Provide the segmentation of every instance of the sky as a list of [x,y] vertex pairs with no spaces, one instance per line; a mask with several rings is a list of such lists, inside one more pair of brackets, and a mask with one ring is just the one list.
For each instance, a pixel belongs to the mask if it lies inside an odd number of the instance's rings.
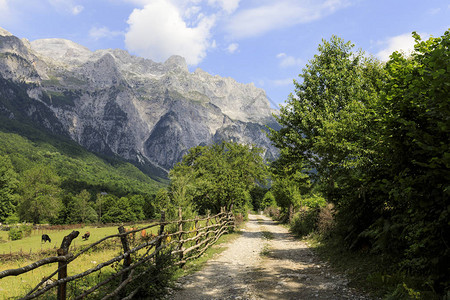
[[387,60],[392,52],[398,50],[408,53],[413,50],[414,41],[410,34],[416,30],[423,38],[442,36],[450,27],[450,2],[445,0],[223,0],[0,0],[0,26],[20,38],[25,38],[31,41],[44,38],[61,38],[68,39],[87,47],[92,51],[109,48],[125,49],[132,54],[158,62],[162,62],[172,55],[184,56],[191,72],[200,67],[210,74],[233,78],[240,83],[251,83],[265,90],[273,106],[283,105],[289,94],[294,92],[293,82],[317,52],[317,48],[323,39],[328,40],[333,34],[356,45],[354,51],[361,49],[383,61]]

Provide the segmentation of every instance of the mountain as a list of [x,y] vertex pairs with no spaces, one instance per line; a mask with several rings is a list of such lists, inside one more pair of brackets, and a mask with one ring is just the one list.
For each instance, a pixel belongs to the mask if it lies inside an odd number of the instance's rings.
[[0,27],[0,116],[6,119],[30,122],[53,133],[69,137],[88,150],[108,155],[116,155],[134,163],[142,169],[151,170],[170,170],[191,147],[227,140],[256,145],[265,149],[265,157],[272,160],[277,154],[277,149],[273,147],[265,134],[265,125],[277,123],[271,115],[277,111],[271,109],[265,92],[251,84],[240,84],[233,79],[211,75],[200,69],[190,73],[184,58],[174,55],[162,64],[134,56],[123,50],[111,49],[92,51],[71,41],[62,39],[43,39],[30,42],[25,39],[19,39]]

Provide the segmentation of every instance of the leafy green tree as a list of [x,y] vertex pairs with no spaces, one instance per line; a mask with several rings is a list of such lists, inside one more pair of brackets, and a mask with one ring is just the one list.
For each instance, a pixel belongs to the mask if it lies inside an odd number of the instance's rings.
[[0,156],[0,222],[4,222],[6,218],[14,214],[17,201],[17,196],[16,191],[19,183],[17,174],[14,169],[10,160],[7,156]]
[[101,219],[103,223],[114,223],[134,221],[137,219],[130,205],[129,198],[125,197],[118,198],[108,194],[105,198],[105,209]]
[[200,146],[190,149],[189,153],[184,156],[182,161],[171,170],[170,175],[172,182],[170,189],[175,185],[180,185],[176,189],[177,194],[175,198],[192,200],[198,210],[202,212],[208,209],[214,212],[218,212],[222,206],[228,209],[233,205],[235,209],[245,211],[250,204],[251,200],[248,193],[253,187],[259,183],[264,182],[267,175],[265,166],[261,155],[263,150],[252,146],[228,142],[206,146]]
[[328,41],[324,41],[318,48],[319,54],[315,55],[300,75],[301,81],[294,81],[295,87],[295,94],[290,95],[285,106],[280,109],[280,114],[277,119],[282,128],[278,131],[270,130],[270,138],[281,151],[278,167],[284,169],[286,164],[291,169],[295,165],[312,177],[314,181],[322,184],[329,200],[339,201],[336,188],[339,176],[346,176],[349,170],[370,164],[370,157],[373,153],[371,145],[376,142],[371,134],[376,118],[375,108],[379,98],[378,94],[379,88],[377,82],[382,76],[382,68],[378,62],[365,56],[363,52],[352,53],[353,44],[334,36]]
[[143,195],[131,195],[129,199],[130,207],[137,221],[138,220],[143,220],[145,219],[144,208],[145,203],[145,199]]
[[90,201],[91,195],[87,190],[82,190],[80,193],[74,196],[69,195],[68,201],[63,201],[65,205],[66,218],[65,223],[92,223],[97,221],[98,216]]
[[383,146],[378,149],[383,155],[381,163],[385,168],[385,178],[380,183],[381,188],[389,193],[383,211],[383,221],[373,226],[374,235],[379,242],[380,247],[386,247],[393,244],[404,251],[403,267],[420,274],[430,274],[431,281],[435,283],[434,289],[443,291],[450,281],[448,270],[448,262],[450,255],[450,239],[446,233],[450,232],[449,212],[450,186],[450,62],[450,31],[446,31],[443,36],[422,41],[419,35],[412,33],[416,41],[415,51],[410,58],[394,52],[386,64],[387,78],[383,91],[382,103],[383,113],[380,121],[383,126],[381,134]]
[[265,194],[261,203],[261,208],[264,209],[268,207],[273,207],[277,205],[275,198],[272,192],[271,191],[267,191]]
[[36,224],[45,220],[50,221],[56,218],[62,206],[61,200],[59,195],[61,190],[59,186],[60,179],[54,170],[47,166],[41,165],[37,165],[32,168],[24,172],[19,186],[20,196],[18,206],[18,212],[21,220],[35,223]]

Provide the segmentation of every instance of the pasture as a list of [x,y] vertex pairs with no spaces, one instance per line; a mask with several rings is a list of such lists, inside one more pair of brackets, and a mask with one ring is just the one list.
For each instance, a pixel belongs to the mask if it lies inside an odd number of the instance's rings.
[[[0,231],[0,271],[18,268],[28,265],[42,258],[56,255],[57,248],[60,248],[63,238],[74,230],[80,231],[80,235],[73,241],[70,248],[70,252],[76,254],[78,250],[107,236],[113,235],[118,233],[118,226],[103,227],[83,226],[85,227],[66,229],[45,229],[33,230],[29,237],[25,237],[20,240],[8,241],[8,231]],[[27,273],[16,276],[7,277],[0,280],[0,299],[8,299],[23,296],[44,278],[57,269],[58,263],[53,263],[38,268]],[[121,246],[119,238],[111,240],[111,242],[87,253],[71,263],[68,269],[68,276],[76,274],[84,271],[96,265],[97,263],[108,260],[120,254],[123,250]],[[41,235],[45,233],[49,235],[51,239],[51,243],[41,243]],[[68,286],[69,290],[76,290],[82,288],[83,281]],[[104,276],[114,271],[114,266],[110,266],[102,270]],[[91,233],[89,240],[84,240],[80,237],[87,231]],[[156,234],[158,228],[152,227],[151,229],[147,229],[146,232]],[[132,227],[139,228],[150,224],[141,224],[133,226],[125,226],[127,229]],[[134,237],[139,241],[140,235],[138,231]],[[87,278],[83,280],[97,280]]]
[[[75,249],[78,247],[88,245],[104,237],[118,233],[118,225],[115,226],[101,227],[86,226],[77,228],[65,229],[45,229],[33,230],[29,237],[25,237],[19,240],[11,241],[8,240],[8,231],[0,231],[0,266],[0,270],[4,269],[1,265],[2,258],[1,257],[10,254],[18,254],[38,256],[40,252],[54,249],[55,251],[59,248],[64,237],[69,234],[74,230],[80,231],[80,235],[71,243],[71,249]],[[51,243],[48,242],[44,243],[41,242],[41,237],[44,233],[49,235],[51,239]],[[86,232],[90,232],[90,236],[89,240],[82,240],[82,235]],[[142,224],[138,225],[133,226],[138,228],[146,226],[148,224]],[[152,228],[151,233],[156,234],[158,229]],[[132,226],[124,226],[127,228],[131,228]],[[138,238],[140,234],[136,234],[136,238]],[[147,232],[151,232],[148,229]]]

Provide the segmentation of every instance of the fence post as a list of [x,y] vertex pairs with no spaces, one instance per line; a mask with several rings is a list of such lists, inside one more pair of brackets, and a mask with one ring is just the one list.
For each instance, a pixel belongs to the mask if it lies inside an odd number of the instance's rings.
[[[120,237],[124,253],[128,252],[130,249],[128,244],[128,240],[127,235],[123,235]],[[131,256],[127,253],[124,257],[123,267],[126,268],[130,266],[131,264]],[[128,278],[129,274],[129,272],[124,272],[121,278],[121,282],[123,282]],[[120,234],[126,233],[125,229],[123,225],[117,228]],[[123,299],[124,294],[124,290],[120,291],[120,294]]]
[[199,242],[199,237],[197,237],[199,231],[198,228],[198,224],[199,220],[197,219],[199,219],[198,214],[195,218],[195,222],[194,224],[196,225],[194,225],[196,240],[195,238],[195,242],[196,246]]
[[162,210],[161,213],[161,217],[160,221],[161,223],[160,228],[158,234],[158,241],[156,243],[155,248],[155,252],[161,246],[161,242],[162,242],[161,238],[162,234],[163,236],[164,230],[165,225],[163,224],[165,221],[165,211]]
[[[74,239],[79,235],[79,231],[71,231],[73,232],[64,237],[60,247],[57,251],[58,256],[64,256],[68,254],[71,242]],[[59,261],[58,264],[58,280],[62,279],[67,277],[67,262],[66,260],[64,261]],[[67,289],[66,288],[67,285],[65,281],[64,283],[60,283],[58,286],[57,293],[57,299],[60,300],[66,300]]]
[[[205,226],[207,227],[209,226],[210,216],[210,212],[208,209],[207,214],[207,218]],[[210,233],[208,233],[210,229],[208,227],[206,230],[205,239],[207,239],[209,234]]]
[[230,209],[230,210],[227,214],[227,221],[229,221],[232,225],[232,231],[235,231],[236,227],[235,228],[235,223],[233,219],[234,218],[233,211],[233,204],[231,204]]
[[[179,260],[182,261],[183,259],[183,244],[181,241],[183,237],[183,230],[182,213],[182,209],[180,206],[178,210],[179,222],[178,229],[180,233],[179,234],[179,245],[178,249],[180,252],[179,256]],[[182,266],[181,264],[180,266]]]

